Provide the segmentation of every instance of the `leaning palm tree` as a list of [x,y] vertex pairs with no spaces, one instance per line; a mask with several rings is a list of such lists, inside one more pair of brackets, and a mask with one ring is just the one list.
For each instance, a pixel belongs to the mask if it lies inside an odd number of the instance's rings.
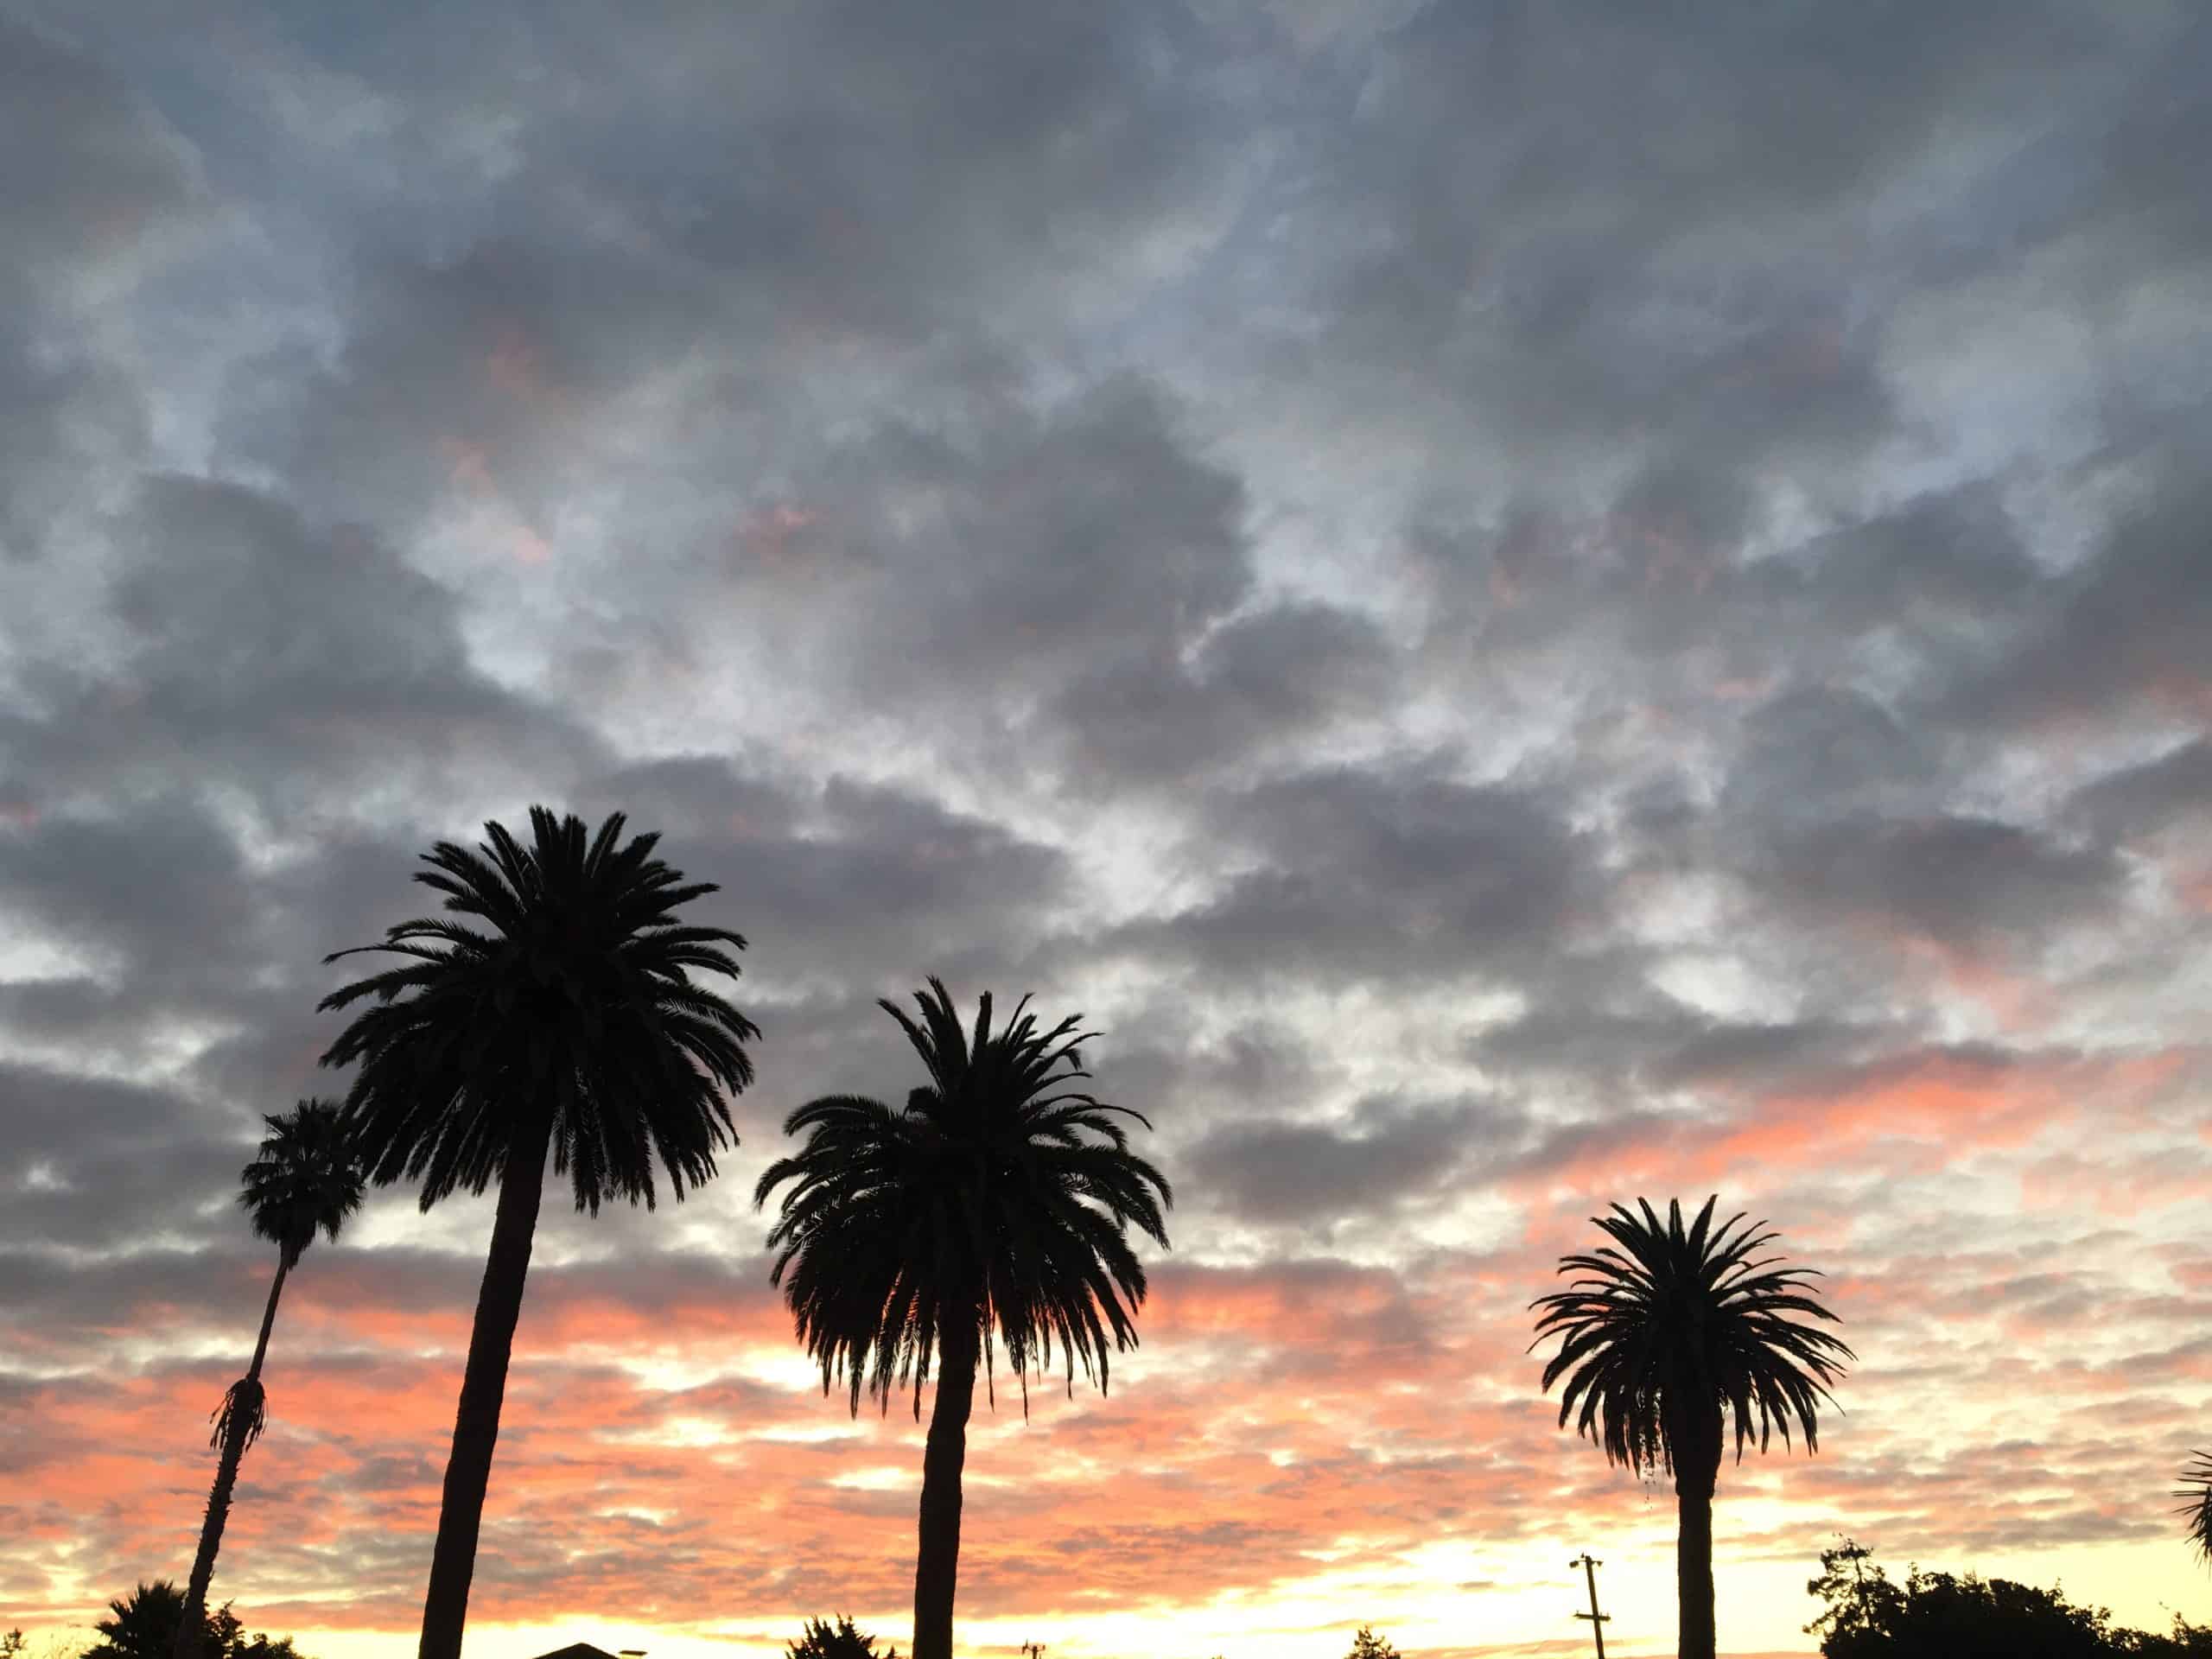
[[2212,1561],[2212,1452],[2194,1452],[2181,1477],[2183,1484],[2172,1495],[2183,1500],[2178,1512],[2183,1516],[2189,1541],[2209,1561]]
[[1671,1470],[1678,1495],[1679,1659],[1714,1659],[1711,1505],[1730,1418],[1738,1460],[1754,1437],[1764,1452],[1774,1428],[1789,1445],[1793,1415],[1802,1428],[1808,1452],[1817,1449],[1817,1407],[1853,1354],[1836,1336],[1786,1317],[1796,1313],[1833,1322],[1835,1316],[1805,1293],[1812,1269],[1776,1266],[1783,1258],[1753,1254],[1778,1236],[1738,1214],[1715,1230],[1711,1225],[1717,1194],[1685,1230],[1679,1201],[1671,1201],[1664,1226],[1647,1200],[1639,1199],[1640,1217],[1621,1205],[1593,1222],[1619,1246],[1564,1257],[1560,1272],[1578,1274],[1568,1289],[1539,1297],[1536,1344],[1556,1334],[1562,1344],[1541,1373],[1545,1391],[1564,1375],[1559,1425],[1575,1415],[1577,1430],[1633,1471]]
[[249,1213],[254,1235],[276,1244],[280,1255],[247,1373],[231,1386],[215,1413],[211,1446],[219,1450],[219,1461],[173,1649],[175,1659],[197,1659],[206,1627],[206,1601],[242,1457],[264,1427],[266,1400],[260,1378],[281,1294],[288,1277],[319,1231],[334,1242],[363,1199],[364,1177],[358,1155],[344,1130],[338,1106],[327,1101],[308,1097],[287,1115],[265,1116],[267,1129],[256,1157],[242,1172],[239,1203]]
[[744,939],[726,929],[680,924],[677,909],[717,888],[693,882],[652,855],[656,835],[621,841],[624,817],[612,815],[588,840],[582,820],[533,806],[529,846],[492,822],[477,852],[438,842],[415,880],[442,894],[448,917],[404,921],[365,950],[394,952],[406,962],[332,993],[321,1006],[334,1010],[370,1000],[322,1057],[327,1065],[359,1065],[346,1105],[351,1126],[377,1183],[418,1179],[423,1211],[457,1191],[499,1188],[496,1215],[466,1364],[423,1614],[423,1659],[457,1659],[505,1386],[550,1149],[555,1173],[569,1176],[576,1208],[594,1214],[609,1196],[654,1205],[657,1160],[677,1199],[715,1173],[715,1152],[736,1140],[727,1099],[753,1077],[745,1046],[759,1031],[735,1007],[690,982],[690,970],[735,976]]
[[1135,1345],[1135,1312],[1146,1295],[1147,1278],[1127,1238],[1132,1223],[1164,1248],[1171,1191],[1161,1173],[1130,1149],[1122,1117],[1151,1127],[1140,1112],[1102,1103],[1084,1090],[1077,1018],[1042,1030],[1022,1001],[1003,1028],[993,1031],[991,995],[982,996],[972,1034],[964,1032],[943,983],[931,977],[917,1021],[888,1000],[881,1002],[918,1052],[930,1077],[899,1111],[870,1098],[832,1095],[800,1106],[785,1122],[785,1133],[808,1136],[799,1153],[772,1164],[758,1182],[756,1206],[790,1181],[768,1243],[802,1343],[821,1366],[825,1394],[842,1370],[855,1415],[865,1389],[887,1408],[892,1392],[911,1384],[916,1419],[934,1356],[939,1376],[923,1461],[912,1659],[950,1659],[966,1430],[979,1363],[989,1379],[1000,1344],[1027,1400],[1030,1372],[1049,1370],[1057,1343],[1071,1393],[1077,1363],[1103,1392],[1112,1351]]

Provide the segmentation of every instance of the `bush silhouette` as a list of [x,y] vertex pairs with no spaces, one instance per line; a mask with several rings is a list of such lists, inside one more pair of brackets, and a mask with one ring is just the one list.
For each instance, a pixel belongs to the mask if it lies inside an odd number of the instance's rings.
[[882,1656],[876,1655],[874,1636],[858,1630],[850,1617],[840,1615],[834,1626],[822,1619],[808,1620],[800,1640],[786,1646],[787,1659],[899,1659],[895,1647]]

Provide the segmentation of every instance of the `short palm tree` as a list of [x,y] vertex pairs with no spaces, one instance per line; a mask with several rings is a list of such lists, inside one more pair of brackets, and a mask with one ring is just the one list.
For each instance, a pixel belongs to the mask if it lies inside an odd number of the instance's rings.
[[2194,1452],[2182,1475],[2182,1484],[2173,1494],[2183,1501],[2178,1512],[2183,1516],[2190,1541],[2208,1561],[2212,1561],[2212,1452]]
[[326,1065],[359,1064],[346,1109],[374,1180],[419,1179],[423,1210],[456,1192],[499,1187],[496,1215],[467,1356],[425,1604],[420,1651],[424,1659],[457,1659],[507,1371],[550,1149],[555,1173],[569,1176],[576,1208],[594,1213],[607,1197],[654,1205],[658,1162],[677,1199],[715,1173],[715,1152],[736,1140],[727,1102],[753,1074],[745,1046],[758,1029],[730,1003],[690,982],[694,970],[735,977],[744,939],[728,930],[679,923],[679,907],[713,891],[652,856],[657,836],[622,840],[625,818],[613,814],[589,837],[582,820],[533,806],[528,846],[493,822],[477,852],[441,841],[415,880],[445,895],[446,917],[404,921],[365,950],[391,951],[405,963],[334,992],[321,1006],[334,1010],[369,1001],[322,1057]]
[[280,1253],[252,1357],[245,1375],[230,1387],[215,1414],[212,1445],[219,1450],[219,1463],[173,1648],[175,1659],[196,1659],[203,1646],[207,1599],[242,1458],[264,1427],[266,1400],[260,1377],[285,1280],[320,1231],[334,1243],[347,1217],[359,1208],[365,1176],[334,1103],[318,1098],[302,1099],[289,1114],[264,1117],[267,1131],[255,1159],[242,1170],[239,1204],[249,1212],[254,1234],[276,1244]]
[[[82,1659],[162,1659],[175,1649],[179,1628],[186,1620],[186,1593],[168,1580],[148,1584],[141,1581],[129,1595],[109,1601],[110,1616],[94,1625],[102,1641],[83,1652]],[[198,1624],[206,1635],[208,1621],[203,1614]]]
[[916,1419],[934,1356],[939,1377],[926,1441],[919,1511],[912,1659],[950,1659],[966,1431],[979,1363],[988,1376],[999,1345],[1027,1395],[1029,1373],[1049,1370],[1057,1343],[1071,1392],[1076,1363],[1104,1391],[1110,1351],[1135,1344],[1135,1313],[1146,1296],[1147,1277],[1127,1238],[1132,1223],[1165,1249],[1171,1191],[1161,1173],[1131,1150],[1122,1117],[1151,1127],[1138,1111],[1102,1103],[1084,1090],[1077,1018],[1042,1030],[1023,1001],[995,1032],[989,994],[982,996],[972,1033],[964,1032],[942,982],[931,978],[916,1020],[888,1000],[880,1004],[902,1027],[929,1074],[899,1111],[868,1097],[835,1096],[813,1100],[790,1115],[785,1133],[807,1135],[801,1151],[771,1166],[756,1187],[756,1205],[789,1181],[768,1244],[802,1343],[821,1365],[825,1392],[842,1370],[856,1414],[864,1389],[887,1406],[894,1389],[912,1385]]
[[1837,1337],[1787,1317],[1797,1313],[1831,1322],[1836,1317],[1807,1294],[1803,1281],[1815,1273],[1754,1254],[1778,1236],[1738,1214],[1716,1230],[1711,1225],[1717,1195],[1685,1230],[1679,1202],[1672,1200],[1665,1224],[1642,1198],[1639,1217],[1621,1205],[1594,1221],[1618,1245],[1563,1258],[1560,1272],[1578,1274],[1568,1289],[1538,1298],[1537,1344],[1556,1334],[1562,1344],[1541,1373],[1544,1390],[1565,1376],[1559,1421],[1601,1445],[1609,1461],[1673,1472],[1678,1500],[1679,1659],[1714,1659],[1711,1505],[1730,1418],[1738,1459],[1754,1437],[1763,1452],[1775,1428],[1789,1445],[1793,1415],[1810,1451],[1817,1449],[1817,1407],[1853,1354]]

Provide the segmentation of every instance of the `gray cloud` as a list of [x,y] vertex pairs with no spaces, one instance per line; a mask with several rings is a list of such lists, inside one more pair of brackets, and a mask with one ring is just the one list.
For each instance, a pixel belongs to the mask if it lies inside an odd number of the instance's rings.
[[1257,785],[1220,804],[1217,822],[1255,850],[1258,867],[1229,877],[1214,896],[1166,920],[1131,924],[1116,940],[1122,950],[1170,953],[1218,970],[1316,976],[1323,981],[1460,974],[1500,969],[1515,957],[1549,950],[1568,925],[1580,871],[1575,837],[1539,794],[1503,785],[1471,785],[1435,779],[1421,770],[1341,770],[1312,772]]
[[174,475],[149,477],[116,537],[120,566],[105,594],[106,647],[32,658],[47,718],[0,726],[13,766],[54,793],[142,793],[221,785],[239,791],[264,813],[297,826],[303,813],[333,810],[324,788],[339,779],[357,796],[362,777],[431,792],[458,772],[561,777],[594,753],[594,740],[569,717],[499,688],[477,669],[462,639],[455,597],[369,532],[313,525],[289,502],[243,486]]
[[1192,662],[1170,649],[1128,656],[1067,685],[1055,700],[1052,714],[1071,734],[1071,783],[1084,789],[1186,779],[1221,766],[1262,762],[1281,746],[1325,728],[1332,718],[1382,713],[1395,686],[1393,652],[1377,626],[1361,615],[1324,605],[1291,604],[1259,611],[1227,623],[1206,639]]
[[1815,917],[1898,926],[1950,944],[1978,947],[2005,940],[2035,940],[2056,925],[2103,915],[2120,896],[2125,874],[2118,861],[2100,849],[2070,846],[2016,824],[1962,815],[1919,819],[1847,818],[1777,840],[1756,868],[1755,877],[1772,901]]
[[2057,580],[2014,649],[1953,690],[1943,710],[1964,720],[2013,727],[2053,719],[2106,717],[2139,705],[2189,720],[2202,718],[2206,639],[2212,638],[2212,590],[2204,581],[2205,525],[2212,501],[2199,445],[2182,453],[2155,457],[2133,500],[2122,505],[2101,548],[2077,569]]
[[193,186],[188,150],[123,79],[95,57],[13,19],[0,19],[0,197],[8,203],[7,263],[36,277],[51,277],[127,251],[136,238],[188,205]]
[[142,459],[147,434],[142,390],[105,346],[80,327],[87,286],[117,283],[146,241],[187,221],[194,199],[189,150],[107,67],[45,35],[0,18],[0,200],[7,203],[5,246],[0,246],[0,559],[27,559],[48,549],[62,524],[85,516],[88,482]]
[[156,799],[128,820],[47,817],[0,843],[0,889],[14,909],[79,947],[121,956],[120,978],[150,980],[174,990],[202,974],[219,974],[255,957],[250,933],[255,921],[238,849],[231,837],[192,801]]
[[[0,1061],[0,1120],[8,1125],[12,1175],[0,1236],[13,1246],[110,1248],[200,1233],[202,1211],[224,1198],[251,1150],[251,1139],[219,1139],[208,1115],[175,1091]],[[11,1271],[10,1304],[33,1298],[34,1282]]]
[[1850,813],[1905,812],[1927,807],[1942,773],[1936,743],[1910,730],[1880,702],[1854,689],[1797,685],[1762,704],[1746,718],[1718,805],[1731,818],[1818,824]]
[[1541,1005],[1484,1033],[1470,1044],[1470,1055],[1486,1067],[1553,1090],[1564,1083],[1619,1093],[1758,1086],[1886,1050],[1901,1034],[1884,1027],[1819,1017],[1786,1022],[1718,1019],[1665,998],[1648,997],[1641,1007],[1616,1010],[1571,998]]
[[2212,810],[2212,742],[2202,739],[2177,746],[2152,760],[2109,772],[2077,790],[2066,803],[2066,814],[2107,841],[2121,842],[2154,835],[2170,828],[2189,824]]
[[[866,988],[887,974],[895,984],[918,983],[927,971],[1003,976],[1049,928],[1054,909],[1071,896],[1065,855],[924,794],[831,776],[817,784],[778,786],[702,757],[651,763],[591,781],[581,797],[593,809],[632,810],[635,830],[668,827],[664,855],[723,887],[698,912],[734,927],[753,943],[748,967],[791,987],[826,975],[828,982]],[[675,809],[666,819],[649,816],[657,802]]]
[[1224,1126],[1207,1134],[1187,1154],[1189,1173],[1211,1200],[1243,1219],[1324,1230],[1348,1218],[1387,1213],[1433,1197],[1441,1189],[1473,1173],[1468,1166],[1484,1147],[1505,1145],[1523,1125],[1519,1114],[1493,1103],[1471,1099],[1433,1103],[1406,1102],[1371,1096],[1357,1103],[1347,1116],[1317,1125],[1268,1121]]
[[[1686,1169],[1815,1230],[1879,1338],[1850,1399],[1855,1461],[1791,1478],[1767,1553],[1793,1551],[1815,1505],[1880,1503],[1901,1538],[2126,1541],[2141,1528],[2075,1504],[1982,1514],[1971,1459],[1927,1456],[1927,1398],[2050,1398],[2049,1461],[2086,1490],[2136,1483],[2143,1454],[2096,1426],[2119,1376],[2132,1421],[2187,1421],[2191,1354],[2158,1332],[2183,1311],[2105,1294],[2186,1258],[2202,994],[2205,642],[2206,24],[2177,8],[1745,7],[965,4],[908,20],[842,2],[741,17],[684,5],[305,21],[228,0],[191,30],[141,6],[22,0],[0,32],[0,1114],[9,1144],[0,1321],[88,1401],[200,1386],[265,1267],[232,1201],[261,1113],[324,1089],[326,955],[419,909],[416,855],[532,802],[631,815],[752,942],[737,999],[765,1027],[741,1151],[696,1206],[554,1233],[528,1320],[768,1317],[745,1185],[791,1106],[841,1088],[899,1097],[914,1061],[874,1003],[930,974],[1092,1016],[1101,1091],[1149,1112],[1184,1204],[1150,1319],[1219,1294],[1194,1347],[1207,1389],[1255,1396],[1253,1421],[1185,1438],[1173,1351],[1144,1384],[1169,1412],[1145,1475],[1187,1504],[1192,1596],[1234,1584],[1241,1557],[1336,1548],[1348,1491],[1391,1541],[1450,1524],[1519,1538],[1486,1482],[1528,1511],[1613,1500],[1529,1442],[1484,1465],[1364,1404],[1351,1450],[1257,1471],[1284,1384],[1322,1435],[1355,1360],[1448,1369],[1485,1416],[1440,1415],[1437,1436],[1494,1435],[1527,1377],[1490,1372],[1479,1297],[1518,1306],[1550,1234],[1627,1177]],[[723,1551],[691,1516],[613,1522],[559,1573],[575,1605],[706,1581],[877,1585],[905,1497],[827,1487],[836,1446],[788,1450],[793,1544]],[[416,1218],[391,1193],[302,1280],[302,1317],[362,1316],[315,1373],[334,1389],[422,1369],[375,1314],[467,1306],[476,1212]],[[170,1545],[195,1502],[159,1449],[137,1503],[16,1508],[41,1594],[105,1593]],[[424,1500],[435,1470],[363,1422],[265,1489],[352,1524]],[[543,1384],[588,1396],[643,1464],[660,1425],[767,1414],[781,1391],[737,1376],[645,1391],[594,1358]],[[352,1584],[400,1606],[420,1563],[403,1529],[359,1549],[281,1539],[248,1592],[320,1618]],[[526,1603],[558,1515],[541,1495],[505,1516],[485,1583]],[[1878,1147],[1931,1077],[1961,1114],[1926,1185]],[[1045,1608],[1064,1577],[1041,1530],[974,1575],[978,1597]],[[1115,1401],[1035,1429],[1085,1458],[1135,1443]],[[2066,1330],[2063,1364],[1951,1327],[1988,1314]],[[1092,1529],[1132,1583],[1173,1564],[1158,1536]],[[2101,1109],[2096,1161],[2069,1165],[2049,1097]],[[1379,1268],[1286,1257],[1341,1223]],[[1205,1507],[1255,1473],[1275,1501],[1257,1524]],[[1303,1346],[1245,1295],[1334,1321]],[[1054,1492],[992,1495],[1038,1528]]]
[[835,463],[855,499],[832,517],[854,535],[874,570],[862,593],[839,594],[842,664],[861,692],[979,709],[1007,721],[1078,674],[1138,659],[1167,661],[1239,604],[1252,583],[1238,479],[1195,454],[1170,404],[1152,384],[1127,378],[1109,380],[1040,413],[995,400],[972,423],[887,425]]

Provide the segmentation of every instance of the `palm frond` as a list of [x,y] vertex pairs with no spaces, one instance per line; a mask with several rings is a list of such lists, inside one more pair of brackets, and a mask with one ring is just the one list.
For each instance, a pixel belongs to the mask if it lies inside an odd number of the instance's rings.
[[459,1189],[480,1192],[499,1178],[529,1121],[549,1116],[555,1173],[569,1176],[578,1209],[594,1211],[609,1197],[655,1205],[664,1178],[677,1198],[716,1173],[715,1153],[736,1142],[728,1100],[753,1080],[749,1045],[760,1031],[731,1003],[693,982],[695,971],[736,977],[741,935],[682,919],[680,906],[717,891],[654,858],[655,835],[622,838],[626,820],[614,813],[591,833],[581,819],[532,806],[526,842],[494,821],[475,850],[442,841],[424,855],[415,880],[442,895],[445,915],[396,924],[379,943],[355,949],[400,956],[408,963],[334,990],[321,1007],[359,1010],[322,1057],[326,1065],[357,1068],[344,1109],[374,1181],[418,1180],[424,1209]]
[[242,1170],[239,1203],[251,1214],[254,1233],[277,1244],[287,1266],[295,1265],[319,1231],[334,1243],[345,1222],[363,1202],[365,1178],[361,1158],[336,1103],[316,1096],[300,1100],[289,1114],[264,1117],[267,1130],[254,1160]]
[[2212,1561],[2212,1452],[2194,1452],[2181,1477],[2182,1484],[2172,1495],[2183,1500],[2177,1512],[2184,1517],[2189,1542],[2209,1561]]
[[210,1417],[213,1427],[210,1440],[211,1447],[220,1448],[233,1431],[243,1433],[241,1449],[250,1449],[266,1427],[266,1400],[264,1389],[257,1378],[246,1375],[232,1384]]
[[1765,1451],[1777,1433],[1789,1446],[1794,1430],[1817,1451],[1818,1410],[1853,1353],[1838,1337],[1791,1316],[1834,1322],[1835,1316],[1807,1292],[1806,1281],[1818,1274],[1755,1255],[1777,1236],[1739,1213],[1714,1227],[1715,1195],[1686,1227],[1679,1201],[1671,1201],[1664,1223],[1646,1199],[1592,1220],[1612,1243],[1563,1258],[1559,1272],[1570,1277],[1569,1287],[1538,1297],[1535,1346],[1555,1336],[1561,1344],[1541,1372],[1546,1393],[1563,1379],[1559,1423],[1599,1444],[1608,1459],[1639,1471],[1719,1461],[1724,1433],[1732,1427],[1738,1459],[1751,1443]]
[[917,1414],[935,1351],[953,1321],[974,1321],[987,1376],[1001,1350],[1027,1396],[1029,1375],[1061,1364],[1071,1389],[1077,1370],[1105,1389],[1112,1353],[1135,1345],[1135,1313],[1147,1292],[1144,1272],[1127,1239],[1132,1225],[1165,1249],[1172,1189],[1157,1167],[1130,1152],[1123,1119],[1143,1116],[1089,1095],[1077,1043],[1088,1039],[1075,1018],[1043,1028],[1025,998],[1001,1017],[988,993],[964,1026],[943,982],[931,977],[910,1011],[887,1000],[882,1003],[921,1058],[930,1083],[912,1091],[903,1110],[861,1096],[822,1096],[791,1112],[785,1128],[805,1141],[760,1178],[756,1206],[783,1190],[779,1215],[769,1235],[773,1281],[783,1289],[802,1344],[821,1368],[825,1392],[842,1377],[853,1411],[868,1394],[887,1408],[892,1393],[911,1387]]

